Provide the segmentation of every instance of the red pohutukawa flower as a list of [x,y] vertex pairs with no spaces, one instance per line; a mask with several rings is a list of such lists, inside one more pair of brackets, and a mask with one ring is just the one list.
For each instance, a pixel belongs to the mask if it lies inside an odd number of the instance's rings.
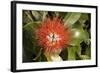
[[53,17],[52,19],[48,18],[44,21],[42,22],[40,27],[38,29],[36,33],[38,40],[39,43],[43,48],[46,53],[54,53],[58,50],[62,50],[63,48],[69,44],[71,38],[71,34],[68,28],[66,29],[65,29],[63,21],[59,18],[57,17]]

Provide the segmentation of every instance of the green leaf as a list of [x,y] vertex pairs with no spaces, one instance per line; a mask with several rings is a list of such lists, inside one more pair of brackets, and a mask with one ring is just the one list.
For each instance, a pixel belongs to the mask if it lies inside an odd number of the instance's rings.
[[80,18],[79,21],[81,24],[84,24],[89,18],[87,13],[82,13]]
[[42,51],[42,49],[40,49],[40,50],[36,56],[33,60],[37,60],[41,55]]
[[23,29],[30,31],[29,32],[34,29],[39,27],[39,26],[41,22],[37,21],[35,22],[31,22],[23,26]]
[[91,55],[91,48],[89,46],[87,49],[86,47],[85,55],[87,55],[90,59]]
[[33,30],[37,28],[39,24],[37,23],[32,22],[30,23],[29,23],[25,25],[24,24],[23,31],[23,52],[24,50],[23,55],[25,55],[24,59],[25,58],[27,58],[28,61],[33,61],[33,58],[37,57],[39,53],[39,52],[41,49],[41,48],[37,43],[37,39]]
[[45,56],[43,52],[42,53],[39,59],[40,63],[42,60],[42,62],[46,61],[47,63],[47,58]]
[[25,11],[25,13],[30,20],[33,21],[33,19],[30,11]]
[[55,12],[56,17],[60,16],[59,15],[59,12]]
[[47,11],[43,11],[42,17],[42,21],[44,21],[45,20],[48,13]]
[[39,12],[37,11],[31,11],[33,16],[35,19],[35,20],[39,20],[37,21],[41,20],[41,16]]
[[25,12],[27,11],[25,10],[23,10],[23,26],[28,23],[31,22],[31,18],[30,20]]
[[87,30],[84,30],[85,35],[84,36],[84,42],[85,40],[88,44],[90,40],[89,39],[89,34]]
[[75,60],[76,58],[76,54],[75,51],[76,53],[76,48],[74,47],[69,47],[68,50],[68,60]]
[[82,60],[85,60],[90,58],[86,55],[82,55],[80,56]]
[[66,18],[64,17],[69,13],[65,12],[59,12],[59,15],[61,18],[62,19]]
[[71,13],[67,13],[67,14],[63,20],[64,22],[65,27],[66,25],[71,26],[76,22],[77,22],[81,15],[81,13],[77,13],[69,12]]

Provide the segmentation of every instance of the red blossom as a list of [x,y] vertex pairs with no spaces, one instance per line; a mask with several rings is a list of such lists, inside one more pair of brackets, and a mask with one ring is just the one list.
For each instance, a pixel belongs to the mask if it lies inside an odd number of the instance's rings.
[[48,18],[44,21],[40,24],[42,25],[37,29],[36,35],[38,39],[38,41],[41,46],[42,48],[43,46],[44,51],[47,53],[53,53],[57,51],[57,50],[61,50],[65,47],[68,46],[69,43],[71,39],[71,31],[70,33],[69,29],[65,29],[64,23],[63,22],[60,18],[56,17],[55,17],[52,19]]

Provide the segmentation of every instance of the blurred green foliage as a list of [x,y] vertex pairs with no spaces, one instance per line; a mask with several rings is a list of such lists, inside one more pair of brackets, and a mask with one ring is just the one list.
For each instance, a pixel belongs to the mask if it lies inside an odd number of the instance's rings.
[[37,38],[35,35],[35,31],[38,27],[42,21],[48,17],[50,17],[51,18],[56,16],[61,18],[64,23],[65,28],[67,25],[71,30],[74,33],[73,38],[68,48],[67,46],[60,54],[60,56],[61,56],[63,60],[82,60],[91,59],[91,31],[90,32],[91,26],[91,14],[87,13],[70,12],[58,12],[42,11],[37,11],[27,10],[23,10],[23,16],[22,14],[23,18],[22,17],[23,21],[23,29],[22,27],[23,31],[23,62],[38,62],[47,61],[47,60],[43,53],[42,47],[38,45]]

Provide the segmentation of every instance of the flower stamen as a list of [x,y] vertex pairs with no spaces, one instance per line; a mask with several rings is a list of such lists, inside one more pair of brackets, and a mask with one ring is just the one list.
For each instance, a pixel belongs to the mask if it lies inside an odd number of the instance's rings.
[[59,37],[60,36],[54,33],[49,33],[51,34],[47,35],[47,38],[50,44],[53,45],[54,45],[62,39]]

